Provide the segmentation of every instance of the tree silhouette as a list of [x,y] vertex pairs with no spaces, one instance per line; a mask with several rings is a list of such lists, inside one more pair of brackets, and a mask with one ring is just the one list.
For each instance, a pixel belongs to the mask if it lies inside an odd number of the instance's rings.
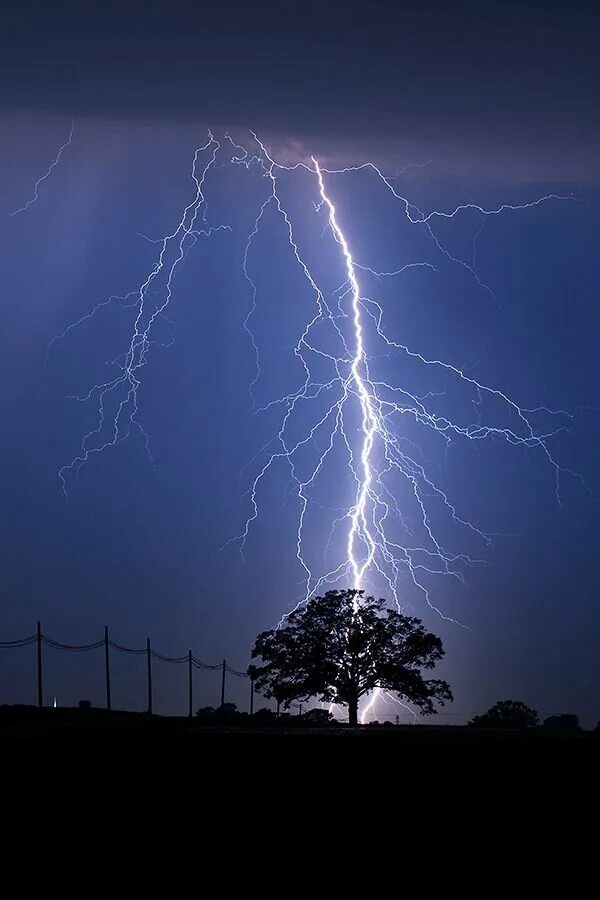
[[359,699],[378,687],[402,696],[427,714],[436,712],[434,704],[453,700],[450,689],[446,681],[422,678],[421,669],[432,669],[444,654],[440,638],[426,631],[420,620],[386,608],[386,600],[366,596],[360,590],[331,590],[321,597],[315,597],[287,617],[281,627],[261,633],[256,640],[252,656],[264,661],[254,669],[256,687],[267,697],[275,696],[287,709],[294,700],[305,701],[314,698],[348,707],[350,725],[356,725]]
[[578,732],[582,729],[580,728],[578,716],[573,714],[559,714],[548,717],[544,720],[543,725],[544,729],[560,732]]
[[228,702],[215,708],[211,706],[203,707],[197,710],[196,716],[204,723],[219,724],[237,722],[248,717],[246,713],[238,711],[236,704]]
[[479,727],[519,729],[534,727],[538,724],[538,713],[521,701],[506,700],[498,702],[482,715],[476,716],[469,722],[470,726]]
[[303,715],[302,720],[303,724],[307,725],[324,726],[330,725],[335,722],[334,716],[327,709],[317,708],[310,709]]
[[276,724],[278,720],[276,713],[269,708],[263,707],[255,712],[252,718],[252,722],[255,724],[264,724],[269,725]]

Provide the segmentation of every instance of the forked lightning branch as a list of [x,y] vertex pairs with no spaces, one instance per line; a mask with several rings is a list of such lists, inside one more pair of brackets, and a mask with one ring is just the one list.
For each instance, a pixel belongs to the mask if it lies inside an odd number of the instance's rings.
[[[156,351],[158,323],[177,298],[176,275],[198,240],[221,240],[232,224],[213,220],[215,212],[206,205],[205,189],[216,167],[244,167],[248,176],[265,187],[242,257],[249,298],[248,314],[243,322],[257,362],[250,386],[253,395],[260,378],[263,349],[254,325],[261,300],[255,250],[258,236],[278,226],[287,240],[287,253],[304,281],[312,308],[292,350],[299,378],[289,392],[269,400],[262,408],[279,411],[279,428],[249,463],[252,473],[247,496],[248,516],[225,546],[237,543],[243,555],[252,532],[261,528],[262,496],[266,482],[282,467],[293,485],[296,523],[293,551],[303,583],[294,600],[299,604],[332,584],[385,593],[402,609],[406,585],[442,618],[454,620],[438,601],[432,587],[441,576],[463,580],[465,568],[484,556],[490,537],[462,514],[459,503],[429,469],[414,434],[428,432],[445,448],[453,442],[480,442],[492,438],[537,452],[553,474],[559,503],[561,475],[567,471],[555,457],[552,438],[565,427],[567,412],[543,407],[526,409],[499,386],[478,381],[455,361],[428,357],[419,347],[409,345],[387,323],[383,303],[366,292],[361,282],[365,275],[397,279],[400,292],[403,272],[414,267],[433,269],[441,256],[468,271],[476,284],[486,289],[471,264],[452,255],[435,232],[436,219],[458,219],[465,210],[476,210],[483,217],[523,211],[539,204],[567,199],[553,195],[490,209],[468,203],[451,210],[422,212],[399,193],[391,178],[371,162],[339,169],[324,166],[313,156],[292,164],[280,163],[253,132],[243,141],[211,134],[194,152],[190,169],[191,196],[170,232],[157,242],[156,259],[137,288],[124,297],[104,300],[132,306],[132,328],[121,355],[113,361],[113,377],[86,387],[76,400],[96,407],[96,425],[82,437],[80,448],[58,472],[66,494],[77,471],[101,453],[113,451],[136,430],[142,433],[149,453],[152,438],[144,432],[140,417],[144,372]],[[380,272],[354,243],[352,221],[342,221],[335,199],[338,191],[350,191],[357,174],[370,179],[372,191],[391,197],[410,227],[422,231],[431,249],[430,259],[417,259],[390,272]],[[440,394],[419,391],[419,385],[389,374],[406,371],[431,373],[465,395],[461,418],[440,407]],[[322,287],[304,235],[307,227],[316,229],[333,273],[341,272],[343,281],[335,291]],[[330,514],[326,552],[315,553],[310,540],[312,510]],[[307,215],[297,222],[284,200],[297,182],[297,191],[311,195]],[[458,551],[446,545],[449,529],[481,547],[480,553]],[[329,495],[336,483],[345,485],[333,504]],[[54,340],[63,340],[76,328],[77,321]],[[98,306],[78,321],[91,318]],[[378,363],[385,356],[385,371]]]

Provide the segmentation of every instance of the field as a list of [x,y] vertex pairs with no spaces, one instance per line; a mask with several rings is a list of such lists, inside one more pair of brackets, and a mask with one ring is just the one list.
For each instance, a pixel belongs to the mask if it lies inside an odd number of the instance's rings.
[[579,748],[597,753],[600,748],[599,732],[552,733],[543,729],[513,730],[476,729],[463,726],[408,725],[347,727],[343,725],[323,727],[303,727],[296,718],[281,725],[257,726],[250,722],[240,725],[207,725],[190,718],[168,717],[95,709],[84,710],[66,708],[56,709],[21,706],[0,706],[0,751],[25,750],[32,747],[49,752],[56,747],[92,748],[173,746],[209,754],[226,746],[245,751],[252,749],[286,755],[297,750],[311,753],[318,748],[327,753],[332,749],[355,752],[368,749],[397,752],[443,748],[447,752],[498,749],[505,747],[537,748],[541,753],[550,748]]

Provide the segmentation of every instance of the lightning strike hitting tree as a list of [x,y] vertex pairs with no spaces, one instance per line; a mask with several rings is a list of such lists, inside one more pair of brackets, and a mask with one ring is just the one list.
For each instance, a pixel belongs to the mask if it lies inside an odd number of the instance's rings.
[[[151,446],[139,420],[139,400],[144,368],[150,362],[154,328],[174,299],[174,281],[180,266],[197,241],[229,229],[229,224],[208,225],[204,188],[213,168],[229,165],[246,168],[249,178],[259,178],[266,188],[243,253],[243,272],[249,288],[250,308],[243,324],[255,353],[256,371],[249,388],[253,399],[260,376],[260,343],[252,327],[260,298],[252,263],[256,238],[266,227],[267,213],[274,213],[289,246],[290,256],[304,280],[314,308],[292,349],[300,371],[297,386],[283,396],[273,398],[261,409],[280,410],[280,428],[249,464],[254,470],[248,495],[249,513],[236,541],[243,555],[251,530],[259,527],[262,486],[277,467],[286,467],[297,497],[295,553],[304,584],[297,596],[298,605],[324,587],[337,585],[358,590],[382,588],[402,610],[405,579],[442,618],[455,621],[432,597],[431,580],[444,575],[462,580],[464,567],[477,562],[469,553],[452,551],[440,534],[449,526],[472,537],[484,548],[491,538],[461,514],[458,504],[431,474],[415,442],[407,436],[406,424],[434,435],[444,447],[456,441],[477,442],[492,438],[535,451],[555,475],[556,497],[560,503],[560,478],[566,471],[552,452],[552,438],[563,429],[565,411],[541,407],[526,410],[498,385],[484,385],[451,360],[430,358],[389,331],[381,302],[365,293],[362,276],[398,277],[409,268],[435,269],[434,261],[421,259],[390,272],[380,272],[365,262],[351,240],[352,223],[344,221],[336,208],[335,187],[342,179],[347,188],[358,173],[371,178],[373,191],[391,194],[410,226],[423,231],[432,249],[432,259],[439,255],[465,270],[486,291],[473,266],[450,253],[432,228],[436,220],[451,220],[472,209],[483,218],[569,198],[550,195],[519,205],[506,204],[490,209],[466,203],[449,211],[422,212],[398,193],[393,181],[371,162],[343,168],[327,168],[315,157],[291,164],[279,163],[255,134],[242,144],[226,134],[218,140],[209,132],[208,141],[196,149],[191,166],[192,196],[175,227],[159,242],[155,262],[137,290],[120,299],[136,311],[130,338],[117,361],[115,377],[92,387],[76,399],[97,405],[97,425],[84,436],[79,452],[59,473],[66,494],[70,478],[95,455],[115,447],[136,429],[143,433],[147,449]],[[342,272],[343,282],[334,293],[321,288],[293,215],[287,209],[280,186],[281,178],[311,195],[313,226],[322,236],[333,270]],[[384,355],[400,373],[406,369],[432,371],[465,394],[473,418],[451,416],[439,410],[439,394],[419,392],[414,383],[382,374],[379,361]],[[326,558],[306,549],[312,509],[332,509],[320,501],[321,485],[331,483],[342,464],[347,477],[330,519]],[[378,696],[376,691],[362,717],[368,714]],[[554,425],[539,428],[543,416]],[[77,322],[56,339],[63,339]],[[98,307],[78,321],[92,317]]]

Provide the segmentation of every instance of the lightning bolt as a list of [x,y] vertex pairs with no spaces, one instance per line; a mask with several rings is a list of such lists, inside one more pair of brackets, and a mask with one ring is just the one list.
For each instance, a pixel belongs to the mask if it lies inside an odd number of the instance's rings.
[[[461,625],[434,605],[424,577],[442,574],[462,579],[461,567],[482,561],[448,551],[434,531],[428,501],[432,497],[441,503],[451,521],[488,545],[492,538],[461,516],[444,491],[436,484],[395,424],[406,417],[439,435],[447,445],[456,437],[474,441],[497,436],[514,445],[539,449],[554,471],[556,497],[560,503],[560,475],[565,471],[550,452],[549,441],[564,428],[560,425],[547,431],[536,429],[531,416],[542,411],[555,415],[570,415],[561,410],[523,409],[500,389],[480,383],[455,364],[427,357],[387,335],[383,326],[383,308],[361,290],[358,272],[365,271],[379,278],[400,276],[409,266],[386,273],[356,262],[324,178],[368,169],[403,204],[405,216],[413,226],[425,228],[438,252],[470,271],[478,285],[485,288],[472,265],[452,256],[442,245],[430,225],[436,217],[452,219],[467,210],[476,210],[482,218],[531,208],[552,200],[574,199],[552,194],[521,205],[505,204],[489,210],[475,204],[463,204],[450,211],[423,212],[403,198],[373,162],[341,169],[327,169],[313,156],[309,164],[282,165],[275,162],[262,142],[253,134],[258,150],[255,154],[231,142],[240,153],[232,161],[259,166],[270,182],[270,192],[260,208],[244,253],[244,273],[251,287],[252,303],[243,327],[249,332],[257,361],[251,394],[260,376],[257,342],[249,325],[257,303],[257,285],[248,273],[249,252],[270,204],[274,205],[286,228],[290,248],[313,293],[316,309],[294,349],[306,376],[298,390],[266,405],[281,404],[284,410],[274,452],[266,445],[258,456],[267,451],[267,459],[260,467],[249,492],[251,512],[239,537],[242,555],[251,529],[259,515],[258,493],[264,478],[277,462],[286,461],[300,501],[295,555],[305,574],[305,588],[296,608],[325,585],[347,580],[359,590],[373,573],[382,578],[400,610],[399,577],[404,569],[429,606],[444,619]],[[324,209],[330,233],[341,254],[346,277],[338,292],[337,313],[329,306],[300,250],[291,221],[278,192],[279,175],[303,169],[316,178],[319,200],[313,205],[318,215]],[[347,449],[347,465],[355,484],[354,502],[332,525],[328,546],[335,528],[346,522],[345,556],[326,572],[314,575],[303,550],[306,519],[312,490],[337,442]],[[420,397],[408,388],[373,378],[365,345],[367,325],[384,346],[421,365],[435,368],[465,386],[472,395],[475,422],[456,422],[430,408],[434,393]],[[426,540],[423,544],[394,541],[390,535],[389,521],[395,516],[404,530],[409,531],[393,490],[385,481],[390,474],[400,475],[407,485]],[[337,396],[302,438],[291,443],[287,436],[291,419],[301,403],[337,390]],[[481,407],[484,397],[501,401],[512,417],[512,426],[483,423]],[[305,478],[298,476],[298,456],[324,432],[326,446]],[[324,323],[332,327],[339,339],[339,352],[333,353],[312,337]],[[333,369],[330,380],[318,381],[311,375],[311,357],[329,359]],[[353,441],[346,421],[352,417],[352,407],[358,407],[360,424],[358,445]],[[383,693],[376,688],[361,712],[361,722],[366,721]],[[351,322],[350,334],[346,337],[338,320]],[[420,262],[409,265],[435,268],[430,262]]]
[[[295,554],[303,578],[296,609],[324,586],[344,583],[360,590],[381,582],[399,609],[407,608],[407,595],[400,590],[403,578],[441,619],[463,625],[434,603],[430,585],[440,576],[464,581],[464,568],[485,562],[477,555],[451,550],[441,535],[450,526],[484,549],[492,537],[465,517],[430,472],[418,444],[411,439],[411,428],[426,430],[447,448],[455,441],[503,440],[509,445],[538,451],[554,475],[556,500],[559,504],[562,474],[578,475],[560,464],[552,452],[552,439],[566,428],[563,418],[574,414],[546,407],[524,408],[498,386],[483,384],[454,362],[431,358],[387,332],[382,305],[367,293],[362,282],[366,277],[399,279],[410,268],[436,269],[434,261],[417,261],[386,272],[357,259],[348,230],[333,200],[333,184],[363,171],[373,177],[375,188],[392,194],[410,226],[423,230],[435,253],[468,271],[478,286],[494,294],[479,278],[473,263],[450,254],[433,229],[436,219],[455,219],[470,210],[482,219],[525,210],[547,203],[574,199],[553,193],[522,204],[505,204],[489,209],[469,202],[448,210],[422,211],[403,197],[382,170],[372,162],[337,169],[325,167],[316,157],[290,164],[279,163],[253,131],[250,144],[237,143],[228,133],[219,142],[210,132],[208,142],[195,150],[191,174],[196,190],[174,230],[157,242],[160,248],[154,264],[131,302],[137,310],[128,345],[117,361],[118,375],[76,398],[84,403],[96,398],[98,413],[97,426],[84,436],[79,454],[58,472],[66,494],[66,480],[94,455],[116,445],[136,428],[142,432],[147,450],[149,441],[140,423],[138,397],[142,368],[147,364],[153,326],[172,300],[174,274],[195,242],[229,226],[207,226],[204,184],[219,155],[265,180],[268,186],[245,244],[242,267],[251,300],[243,325],[254,351],[255,371],[249,387],[253,408],[261,375],[259,343],[252,326],[259,299],[257,274],[253,272],[253,248],[271,210],[282,226],[292,260],[303,277],[314,308],[292,349],[301,373],[297,388],[255,409],[255,413],[281,409],[280,427],[247,465],[254,470],[248,493],[249,513],[241,531],[222,546],[237,542],[242,556],[260,513],[260,494],[264,481],[278,465],[286,467],[297,498]],[[332,273],[338,271],[343,280],[333,292],[324,290],[283,197],[294,180],[304,180],[306,195],[312,197],[312,212],[326,245]],[[432,374],[465,393],[467,411],[452,419],[440,406],[446,390],[431,390],[421,395],[403,379],[391,381],[379,365],[381,359],[393,359],[398,373],[411,366]],[[309,517],[314,509],[329,516],[329,538],[316,565],[306,547]],[[335,477],[341,471],[347,476],[334,509],[319,501],[320,483],[326,472]],[[368,718],[379,699],[391,700],[376,689],[361,712],[361,722]],[[64,339],[72,325],[54,340]]]
[[70,146],[75,128],[75,122],[72,121],[67,139],[60,147],[54,160],[43,175],[38,178],[34,185],[33,194],[31,198],[22,206],[12,211],[9,215],[12,217],[27,210],[33,204],[37,201],[39,194],[39,188],[48,178],[59,163],[64,151]]
[[[135,293],[137,297],[132,303],[124,304],[133,292],[119,298],[113,297],[96,305],[93,310],[54,338],[51,344],[64,339],[71,329],[94,316],[99,309],[117,299],[124,305],[132,306],[137,310],[128,344],[122,356],[109,362],[119,370],[115,377],[93,386],[84,394],[70,398],[85,403],[95,398],[97,405],[97,425],[83,437],[79,453],[59,470],[63,491],[67,498],[67,480],[70,474],[76,473],[94,455],[113,447],[129,436],[133,430],[138,430],[142,436],[147,454],[152,461],[147,433],[139,419],[138,393],[140,386],[140,371],[147,363],[153,328],[158,319],[165,317],[165,312],[171,301],[176,273],[188,252],[201,237],[209,237],[217,232],[231,229],[227,225],[207,226],[206,221],[206,203],[204,190],[207,174],[214,165],[221,145],[209,131],[208,141],[195,149],[192,163],[191,177],[195,187],[193,199],[185,206],[174,230],[156,242],[161,248],[148,274]],[[160,298],[152,303],[151,295],[154,290]],[[112,413],[106,408],[112,404]]]

